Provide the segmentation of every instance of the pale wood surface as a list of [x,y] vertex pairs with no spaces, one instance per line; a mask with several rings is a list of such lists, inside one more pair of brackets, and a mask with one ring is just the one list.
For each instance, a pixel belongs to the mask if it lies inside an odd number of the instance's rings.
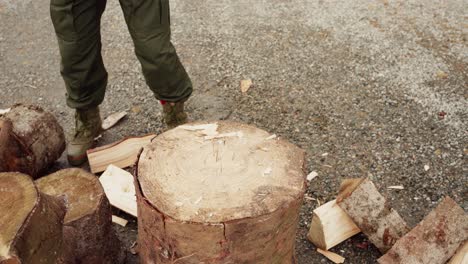
[[68,210],[64,222],[64,228],[63,237],[65,244],[64,253],[59,264],[82,264],[80,263],[118,264],[122,262],[124,257],[124,253],[121,249],[120,244],[112,227],[112,216],[111,207],[98,178],[94,175],[82,169],[76,168],[69,168],[57,172],[45,177],[35,180],[39,190],[52,196],[59,197],[64,197],[68,202]]
[[345,258],[333,252],[327,251],[328,250],[323,250],[319,248],[317,248],[317,252],[318,252],[326,257],[334,263],[338,264],[343,263],[344,263],[345,259]]
[[30,177],[24,174],[7,172],[9,173],[0,173],[0,263],[57,263],[63,251],[63,221],[66,210],[66,204],[64,199],[60,198],[56,198],[39,192]]
[[395,243],[391,250],[377,261],[381,264],[433,264],[446,263],[460,246],[468,239],[468,216],[464,211],[455,201],[447,196],[443,201],[420,222],[417,226]]
[[157,208],[169,216],[178,220],[208,223],[214,223],[257,216],[270,213],[282,205],[292,201],[302,194],[305,184],[302,160],[304,152],[293,145],[281,140],[265,140],[271,134],[259,129],[246,125],[224,122],[217,128],[218,135],[205,135],[183,128],[176,128],[160,135],[142,151],[138,166],[139,183],[146,198]]
[[13,241],[26,219],[38,202],[38,195],[37,190],[31,178],[25,174],[15,173],[0,173],[0,236],[0,256],[5,256],[9,253],[11,245]]
[[341,186],[337,199],[337,203],[377,248],[383,253],[389,250],[397,240],[410,230],[406,223],[395,210],[392,209],[388,204],[385,197],[381,195],[375,185],[366,177],[361,179],[352,179],[344,180]]
[[117,167],[113,165],[109,165],[105,172],[101,176],[99,179],[109,200],[110,204],[122,210],[127,213],[137,217],[137,206],[135,193],[134,180],[132,175],[126,171]]
[[62,170],[39,179],[35,183],[40,191],[46,194],[54,196],[65,196],[68,204],[67,211],[64,222],[66,223],[71,222],[84,216],[93,213],[97,210],[101,198],[104,194],[99,182],[95,176],[81,169],[75,168]]
[[132,137],[124,139],[115,143],[103,146],[93,149],[87,151],[87,154],[90,167],[92,173],[97,173],[105,171],[108,166],[112,164],[120,168],[123,168],[134,165],[138,157],[139,153],[144,146],[148,145],[155,136],[154,134],[144,136],[140,137]]
[[461,245],[460,247],[457,251],[455,255],[453,256],[448,264],[468,264],[468,241]]
[[336,204],[336,200],[333,200],[325,204],[314,210],[311,226],[308,234],[308,238],[316,247],[327,250],[337,245],[347,239],[359,233],[360,230],[348,215]]

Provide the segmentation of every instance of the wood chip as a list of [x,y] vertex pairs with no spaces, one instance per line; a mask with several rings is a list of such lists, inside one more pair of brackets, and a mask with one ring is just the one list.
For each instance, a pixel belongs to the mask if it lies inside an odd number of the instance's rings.
[[124,227],[127,225],[128,221],[115,215],[112,215],[112,222],[120,225]]
[[194,125],[183,125],[178,127],[189,131],[199,131],[205,136],[214,136],[220,134],[217,132],[218,126],[217,122],[212,124]]
[[6,109],[0,109],[0,115],[2,115],[8,113],[11,109],[12,108],[8,108]]
[[101,183],[105,193],[111,205],[128,213],[133,216],[137,217],[137,205],[135,193],[134,180],[132,175],[128,172],[117,167],[113,165],[109,165],[106,170],[99,179]]
[[400,185],[398,186],[388,186],[387,189],[388,189],[403,190],[404,188],[405,187]]
[[124,112],[120,112],[112,114],[105,119],[102,124],[102,128],[105,130],[107,130],[117,124],[121,119],[127,115],[127,112],[123,111]]
[[243,133],[240,131],[236,132],[233,132],[220,134],[207,136],[204,137],[205,140],[218,139],[229,137],[236,137],[241,138],[243,137]]
[[266,140],[271,140],[277,138],[277,136],[278,135],[274,134],[270,136],[265,139]]
[[333,262],[338,264],[340,263],[344,263],[345,259],[345,258],[333,252],[327,251],[328,250],[323,250],[319,248],[317,248],[317,252],[321,254]]
[[251,87],[253,83],[251,79],[246,79],[248,80],[242,80],[240,86],[241,92],[245,94]]
[[318,175],[319,174],[315,171],[312,171],[312,172],[308,174],[307,179],[309,181],[310,181],[317,177]]

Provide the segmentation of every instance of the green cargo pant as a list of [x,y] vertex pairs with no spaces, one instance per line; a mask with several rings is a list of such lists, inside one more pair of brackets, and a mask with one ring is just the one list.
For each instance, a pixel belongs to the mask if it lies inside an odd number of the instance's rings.
[[[106,4],[106,0],[51,0],[50,8],[52,21],[57,35],[61,58],[61,74],[65,82],[67,93],[67,104],[72,108],[87,108],[99,105],[104,99],[108,76],[103,63],[101,52],[100,20]],[[192,85],[189,77],[179,59],[175,49],[171,42],[169,0],[120,0],[126,22],[135,46],[135,52],[141,64],[143,73],[147,84],[154,93],[157,99],[171,102],[175,102],[190,96],[192,91]]]

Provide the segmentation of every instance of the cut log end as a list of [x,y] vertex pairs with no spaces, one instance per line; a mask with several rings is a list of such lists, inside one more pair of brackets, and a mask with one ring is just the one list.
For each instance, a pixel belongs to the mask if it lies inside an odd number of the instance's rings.
[[138,234],[141,261],[145,263],[172,263],[180,261],[182,263],[292,263],[294,256],[295,233],[299,219],[299,211],[305,189],[304,152],[298,148],[282,140],[267,140],[270,134],[254,127],[230,122],[219,122],[208,124],[191,124],[176,128],[160,135],[144,149],[140,157],[136,176],[138,211],[138,224],[142,231]]
[[52,196],[58,197],[65,196],[68,201],[69,205],[68,211],[65,217],[64,225],[64,240],[66,244],[64,255],[62,257],[61,263],[101,263],[106,264],[121,263],[124,257],[120,247],[120,243],[115,234],[112,228],[111,215],[111,208],[97,177],[81,169],[73,168],[62,170],[48,176],[35,180],[39,190]]
[[234,219],[240,219],[268,214],[282,206],[302,196],[305,186],[303,163],[304,152],[291,144],[278,140],[264,140],[270,135],[266,132],[249,126],[229,123],[221,123],[213,139],[206,140],[203,134],[183,128],[176,128],[157,137],[141,154],[138,166],[139,183],[146,198],[157,208],[169,216],[179,220],[206,223],[217,223]]
[[0,117],[0,171],[18,171],[30,175],[35,178],[60,157],[65,148],[65,138],[63,130],[53,115],[35,106],[14,105],[9,112]]
[[2,223],[1,227],[0,244],[0,255],[5,257],[9,256],[12,244],[17,236],[20,229],[35,206],[38,202],[38,194],[37,190],[29,176],[18,173],[0,173],[0,223]]
[[36,180],[36,184],[41,192],[54,196],[65,196],[68,203],[68,210],[64,222],[69,223],[84,216],[94,213],[98,209],[100,201],[101,201],[104,195],[101,185],[95,176],[81,169],[73,168],[59,171],[46,177]]
[[66,210],[64,199],[57,199],[39,192],[30,177],[24,174],[16,173],[0,173],[0,224],[0,263],[56,263],[59,257],[62,253],[62,224]]

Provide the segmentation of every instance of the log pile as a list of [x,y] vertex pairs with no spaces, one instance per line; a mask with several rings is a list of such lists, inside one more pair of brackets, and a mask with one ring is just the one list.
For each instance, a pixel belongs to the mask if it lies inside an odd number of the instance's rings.
[[299,211],[305,189],[304,152],[298,148],[282,140],[270,140],[270,135],[266,132],[250,126],[227,122],[208,124],[196,124],[179,127],[162,134],[155,138],[151,144],[144,149],[139,159],[136,178],[137,186],[138,220],[139,232],[138,236],[139,254],[142,263],[294,263],[294,253],[295,235],[299,218]]
[[65,138],[63,130],[53,115],[36,106],[15,105],[6,113],[0,116],[0,172],[17,171],[27,174],[35,178],[60,157],[65,148]]

